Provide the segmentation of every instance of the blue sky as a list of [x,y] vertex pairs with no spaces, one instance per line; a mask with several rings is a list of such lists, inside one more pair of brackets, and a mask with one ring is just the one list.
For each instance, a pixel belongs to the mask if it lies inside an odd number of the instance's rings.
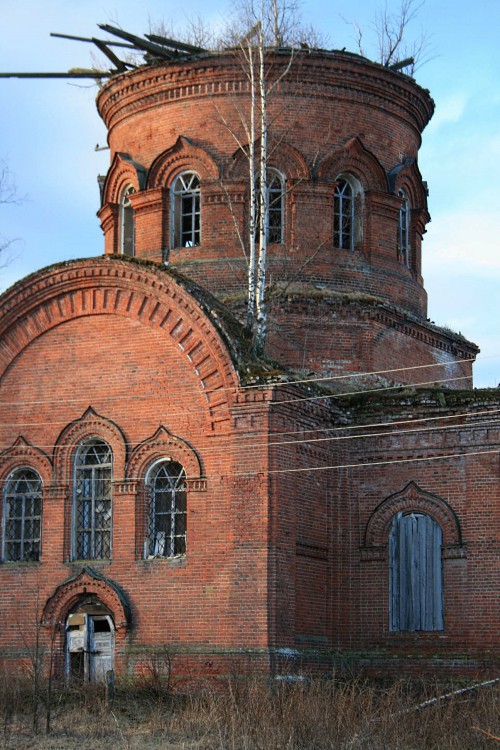
[[[430,188],[429,205],[432,220],[423,244],[423,273],[429,297],[429,318],[462,333],[482,348],[475,369],[475,386],[490,387],[500,384],[500,83],[500,0],[426,0],[408,30],[410,39],[424,31],[428,38],[431,59],[416,72],[417,83],[430,90],[436,104],[436,114],[424,132],[419,167]],[[7,264],[0,271],[1,291],[29,273],[59,260],[103,254],[103,237],[95,214],[99,207],[96,175],[107,171],[109,152],[95,152],[95,144],[106,144],[106,133],[95,109],[96,87],[88,82],[0,79],[0,159],[6,160],[24,202],[14,206],[0,206],[0,235],[20,239],[12,246]],[[96,24],[111,23],[138,34],[149,32],[150,21],[162,20],[181,30],[189,15],[173,0],[162,1],[112,0],[0,0],[0,71],[59,71],[91,65],[90,45],[51,38],[50,32],[103,37]],[[353,21],[364,29],[365,55],[377,57],[373,21],[377,8],[383,7],[383,0],[309,0],[302,5],[302,21],[313,24],[329,37],[329,46],[357,51]],[[232,8],[221,0],[190,0],[189,17],[198,15],[213,23],[223,24]],[[386,0],[389,11],[398,9],[400,0]]]

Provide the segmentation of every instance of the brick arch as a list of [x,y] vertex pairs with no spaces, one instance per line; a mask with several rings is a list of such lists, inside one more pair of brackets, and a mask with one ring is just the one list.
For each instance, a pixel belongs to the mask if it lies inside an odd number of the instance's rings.
[[130,185],[138,192],[144,189],[145,185],[146,172],[144,168],[132,160],[128,154],[120,153],[116,153],[106,176],[104,184],[102,201],[103,205],[110,203],[119,203],[123,190]]
[[147,179],[147,189],[170,185],[175,175],[185,170],[193,171],[197,173],[202,181],[208,179],[216,181],[219,177],[219,170],[213,158],[203,149],[193,144],[183,136],[179,136],[174,146],[160,154],[154,161],[150,167]]
[[237,360],[236,323],[226,332],[224,314],[217,314],[218,306],[211,297],[194,297],[201,293],[195,286],[159,264],[143,262],[118,256],[105,257],[69,262],[51,267],[15,285],[0,298],[0,377],[19,354],[34,340],[49,330],[67,321],[91,315],[113,315],[125,317],[162,332],[191,370],[199,383],[200,391],[207,405],[207,420],[212,429],[219,429],[221,425],[228,424],[232,389],[238,386],[238,376],[233,362]]
[[122,432],[114,422],[101,416],[89,407],[81,418],[68,425],[61,433],[57,439],[54,451],[54,472],[56,479],[62,480],[66,477],[72,476],[73,457],[78,446],[85,441],[91,438],[100,438],[109,444],[113,452],[113,471],[116,476],[123,476],[126,459],[126,443]]
[[[268,166],[275,168],[282,172],[286,179],[310,180],[310,172],[304,157],[297,148],[283,141],[276,143],[270,141],[268,148]],[[229,176],[231,179],[236,178],[248,178],[247,144],[244,148],[239,148],[233,155],[233,162],[229,170]],[[255,142],[256,153],[259,154],[260,142],[259,140]]]
[[77,575],[59,586],[45,604],[42,617],[43,626],[54,626],[65,623],[68,615],[82,596],[94,595],[109,609],[112,614],[116,630],[123,631],[127,629],[131,622],[131,609],[126,595],[118,585],[105,577],[88,566],[84,566]]
[[4,482],[15,469],[24,467],[33,469],[38,473],[44,486],[50,484],[52,477],[52,463],[49,457],[39,449],[31,445],[20,435],[11,447],[0,453],[0,482]]
[[144,441],[133,450],[126,468],[126,478],[143,480],[150,465],[157,460],[167,457],[171,458],[182,465],[185,470],[187,479],[192,480],[200,479],[202,475],[201,463],[199,457],[190,445],[180,438],[170,433],[165,427],[161,426],[154,435]]
[[400,189],[404,190],[409,199],[411,208],[427,209],[427,194],[417,162],[415,158],[409,158],[391,169],[388,176],[390,191],[396,195]]
[[364,547],[383,547],[387,545],[388,536],[393,518],[398,512],[416,512],[431,516],[441,527],[443,534],[443,546],[457,547],[462,545],[462,537],[460,525],[458,518],[449,504],[438,496],[422,490],[413,480],[403,490],[388,497],[379,504],[370,517],[366,526],[364,538]]
[[318,168],[317,175],[320,180],[334,181],[340,173],[352,173],[361,183],[364,190],[371,189],[386,191],[388,186],[385,171],[376,157],[366,148],[358,137],[353,137],[343,147],[324,157]]

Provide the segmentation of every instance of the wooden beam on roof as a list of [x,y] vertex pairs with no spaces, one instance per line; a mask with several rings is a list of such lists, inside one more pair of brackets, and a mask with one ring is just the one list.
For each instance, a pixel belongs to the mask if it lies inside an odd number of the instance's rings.
[[[96,38],[90,38],[71,35],[59,33],[51,32],[50,36],[54,37],[85,42],[92,43],[96,42]],[[121,42],[110,40],[98,40],[109,46],[113,46],[125,48],[130,49],[135,49],[134,45],[129,43]]]
[[145,34],[146,38],[154,42],[164,45],[168,47],[192,54],[201,53],[205,53],[209,51],[205,49],[197,46],[196,46],[174,40],[155,34]]
[[117,57],[111,49],[102,41],[97,39],[92,39],[95,45],[103,54],[107,56],[110,61],[115,65],[117,71],[121,72],[125,72],[131,67],[137,67],[130,64],[125,63]]
[[82,70],[63,72],[14,72],[4,73],[0,72],[0,78],[59,78],[68,79],[73,78],[98,80],[104,78],[109,78],[116,74],[119,71],[103,71],[97,70],[95,71],[82,69]]
[[149,53],[157,57],[169,60],[174,59],[175,55],[167,50],[166,48],[159,45],[136,36],[106,24],[99,24],[99,28],[100,28],[108,33],[115,35],[130,42],[138,49]]

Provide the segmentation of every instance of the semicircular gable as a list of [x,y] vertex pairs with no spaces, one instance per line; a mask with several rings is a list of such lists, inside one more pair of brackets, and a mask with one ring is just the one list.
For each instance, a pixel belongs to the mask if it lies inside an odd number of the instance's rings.
[[404,162],[395,166],[389,173],[388,177],[389,181],[389,187],[392,193],[397,195],[399,190],[404,190],[409,199],[411,208],[416,208],[427,209],[427,191],[415,158],[410,158]]
[[198,456],[188,443],[180,438],[173,435],[164,427],[160,427],[154,435],[144,441],[134,449],[128,462],[126,472],[126,477],[132,479],[143,479],[149,466],[157,460],[168,457],[181,464],[185,470],[188,479],[200,479],[202,475],[200,460]]
[[445,500],[435,495],[422,490],[413,480],[401,491],[390,496],[381,502],[373,512],[368,521],[365,531],[365,547],[381,547],[387,544],[388,536],[393,518],[399,512],[409,513],[416,512],[431,516],[441,527],[443,534],[443,544],[449,546],[457,546],[462,544],[462,539],[460,526],[457,516]]
[[10,473],[17,468],[28,467],[34,469],[40,475],[43,485],[50,484],[52,476],[52,464],[48,456],[39,449],[31,445],[20,435],[11,447],[0,453],[0,482],[6,480]]
[[55,478],[68,476],[72,475],[73,458],[76,447],[90,438],[100,438],[109,444],[113,452],[114,471],[119,476],[123,476],[126,457],[126,444],[124,436],[119,427],[112,421],[97,414],[90,406],[80,419],[73,422],[62,431],[56,442],[54,453]]
[[68,615],[83,595],[87,596],[94,595],[112,612],[115,628],[118,630],[127,628],[131,620],[131,608],[126,596],[119,586],[88,566],[84,566],[80,573],[60,585],[46,603],[43,611],[42,622],[43,626],[54,626],[58,623],[65,623]]
[[[268,166],[276,168],[284,175],[286,179],[295,179],[310,180],[310,172],[305,159],[301,153],[293,146],[283,141],[275,143],[270,142],[268,148]],[[247,146],[238,149],[233,155],[233,162],[229,170],[229,178],[248,178],[248,165]],[[258,153],[260,146],[260,139],[255,142],[256,153]]]
[[106,176],[103,189],[103,197],[102,201],[103,205],[110,203],[119,203],[122,192],[128,186],[133,186],[136,192],[144,189],[145,183],[146,173],[144,168],[132,160],[127,154],[121,153],[116,153]]
[[349,140],[343,147],[324,157],[318,168],[318,178],[322,180],[335,180],[340,173],[352,173],[361,183],[364,190],[373,189],[382,191],[387,190],[387,180],[385,172],[379,161],[363,144],[360,138],[356,137]]
[[196,172],[202,180],[211,179],[215,180],[219,178],[219,170],[213,158],[203,149],[195,145],[183,136],[179,136],[174,146],[160,154],[151,165],[147,178],[147,188],[153,188],[165,186],[169,186],[175,174],[187,170]]
[[168,269],[153,263],[146,264],[119,256],[107,256],[100,258],[69,262],[49,268],[15,285],[0,298],[0,377],[14,360],[31,342],[49,330],[69,320],[92,315],[112,315],[126,317],[161,332],[172,344],[194,374],[199,384],[200,391],[207,404],[207,418],[212,429],[219,428],[229,420],[229,403],[239,379],[232,359],[237,357],[233,334],[224,332],[223,315],[212,312],[212,301],[201,302],[190,293],[189,283],[176,279]]

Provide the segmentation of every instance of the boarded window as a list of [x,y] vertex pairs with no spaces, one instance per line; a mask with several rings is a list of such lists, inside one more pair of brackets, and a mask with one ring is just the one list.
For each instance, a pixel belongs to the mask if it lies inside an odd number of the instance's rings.
[[407,515],[400,513],[394,517],[389,539],[390,593],[390,631],[434,631],[443,629],[443,601],[441,552],[442,538],[442,531],[439,525],[429,516],[414,513]]

